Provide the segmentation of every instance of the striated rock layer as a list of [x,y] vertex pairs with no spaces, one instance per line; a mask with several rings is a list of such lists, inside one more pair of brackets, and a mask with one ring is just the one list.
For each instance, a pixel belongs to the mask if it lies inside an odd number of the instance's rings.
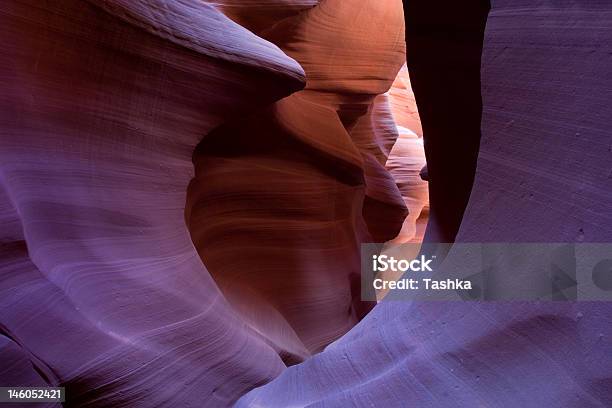
[[[494,0],[486,27],[482,65],[483,137],[474,186],[457,238],[460,242],[612,242],[611,120],[612,80],[610,73],[611,45],[601,40],[612,36],[612,5],[604,1],[537,1]],[[426,407],[603,407],[612,406],[612,305],[603,302],[424,303],[382,302],[349,333],[300,366],[288,368],[278,379],[247,394],[239,403],[239,407],[343,406]],[[414,36],[409,28],[407,44],[441,42],[448,21],[462,25],[474,18],[464,4],[450,1],[430,6],[410,1],[424,7],[411,20],[434,21],[443,6],[452,11],[453,20],[439,19],[435,38]],[[464,129],[440,124],[449,128],[436,134],[440,148],[460,144]],[[434,102],[461,110],[471,97],[451,99]],[[451,64],[444,67],[431,67],[434,73],[452,76],[458,67]],[[421,96],[419,78],[412,76],[417,102]],[[427,114],[420,109],[426,142],[428,137]],[[457,171],[452,162],[437,164],[448,173]],[[455,111],[437,120],[461,119]],[[478,38],[479,33],[466,31],[466,36]],[[481,20],[471,27],[476,30],[484,25]]]
[[297,63],[273,45],[225,17],[217,8],[199,1],[91,1],[63,0],[54,2],[6,1],[0,5],[0,76],[4,87],[0,99],[0,216],[2,220],[0,268],[0,360],[0,385],[50,384],[67,386],[70,406],[226,406],[248,390],[277,376],[285,367],[277,352],[243,321],[227,303],[196,252],[184,222],[186,190],[193,173],[191,154],[203,135],[231,117],[262,107],[304,87],[304,72]]
[[[408,125],[415,115],[399,115],[387,92],[403,62],[401,4],[390,0],[257,1],[59,0],[53,3],[13,0],[0,3],[0,77],[4,86],[0,106],[0,385],[66,385],[69,406],[165,407],[170,406],[256,406],[579,407],[612,406],[612,307],[607,303],[381,303],[351,329],[369,308],[358,300],[359,242],[391,240],[400,230],[408,205],[402,181],[413,182],[421,161],[406,161],[401,150],[414,148],[415,135],[397,130],[394,120]],[[488,2],[406,1],[408,64],[421,119],[429,168],[432,216],[426,240],[467,242],[542,241],[612,241],[610,105],[612,82],[609,72],[612,6],[604,0],[493,0],[488,22]],[[384,166],[398,172],[399,187]]]
[[193,240],[204,262],[227,298],[251,326],[269,342],[289,364],[301,361],[350,329],[372,306],[360,301],[360,242],[387,241],[397,234],[406,215],[406,208],[394,180],[383,166],[398,134],[387,102],[376,97],[388,90],[404,60],[403,23],[400,2],[326,0],[317,6],[260,31],[260,35],[273,42],[302,65],[308,78],[305,90],[296,93],[252,115],[233,119],[204,137],[194,156],[196,176],[190,185],[186,213]]
[[392,240],[390,244],[419,243],[423,241],[429,213],[429,203],[428,186],[421,176],[421,171],[426,165],[421,123],[414,94],[412,90],[406,64],[398,74],[388,94],[393,118],[399,135],[389,155],[385,166],[396,182],[409,213],[405,219],[398,235]]
[[0,330],[0,385],[65,385],[70,406],[228,406],[246,392],[275,378],[290,364],[300,361],[349,330],[370,307],[358,300],[359,242],[390,239],[398,233],[407,211],[398,189],[384,165],[398,134],[387,101],[379,96],[388,90],[404,60],[403,26],[400,1],[264,1],[60,0],[52,3],[12,0],[0,4],[0,77],[4,85],[0,100]]

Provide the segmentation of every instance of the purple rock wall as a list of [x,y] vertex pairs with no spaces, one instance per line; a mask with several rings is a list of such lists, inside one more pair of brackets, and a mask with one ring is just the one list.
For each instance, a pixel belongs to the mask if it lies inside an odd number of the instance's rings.
[[[69,406],[112,407],[308,407],[612,407],[612,304],[601,302],[428,303],[380,302],[360,323],[349,272],[357,270],[359,243],[373,236],[391,237],[398,232],[405,209],[398,189],[383,166],[395,137],[381,95],[389,88],[403,58],[400,0],[135,1],[13,0],[0,3],[0,251],[0,385],[66,386]],[[487,2],[433,4],[407,2],[409,61],[428,151],[435,212],[428,239],[464,242],[604,242],[612,240],[612,4],[603,0],[493,0],[484,31]],[[230,297],[203,260],[212,247],[223,264],[253,264],[265,242],[267,251],[283,245],[283,262],[265,270],[293,274],[290,288],[279,288],[255,278],[260,298]],[[189,225],[188,186],[196,175],[198,215],[211,224]],[[198,233],[216,225],[226,239],[244,240],[249,252]],[[250,228],[251,235],[227,234],[226,224]],[[233,201],[243,214],[260,213],[241,222],[231,215]],[[210,195],[222,217],[210,217]],[[209,134],[221,139],[199,144]],[[221,188],[232,180],[235,191]],[[246,154],[252,167],[241,167]],[[314,290],[328,284],[329,293]]]

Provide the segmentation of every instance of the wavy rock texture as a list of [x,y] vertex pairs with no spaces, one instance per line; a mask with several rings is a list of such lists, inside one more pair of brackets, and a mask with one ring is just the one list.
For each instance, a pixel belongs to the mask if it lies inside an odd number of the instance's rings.
[[[611,36],[612,6],[607,1],[535,1],[494,0],[487,24],[482,67],[483,115],[483,139],[474,188],[456,240],[467,242],[610,242],[612,238],[611,119],[612,79],[610,75],[611,45],[600,40]],[[612,405],[612,306],[608,303],[420,303],[382,302],[352,330],[321,353],[298,366],[289,368],[276,380],[247,394],[237,405],[276,407],[299,406],[471,407],[478,406],[505,407],[606,407]],[[453,11],[454,21],[468,22],[461,5],[449,1],[443,4]],[[425,22],[441,10],[440,3],[419,11],[434,14],[412,16]],[[441,38],[412,38],[409,30],[407,42],[437,41]],[[420,88],[413,76],[413,84],[418,101]],[[444,138],[455,138],[457,133],[449,131]],[[451,32],[454,27],[438,26],[438,33],[446,27]],[[444,103],[460,104],[460,99]],[[425,139],[429,132],[424,122]]]
[[420,175],[421,170],[426,164],[423,143],[423,139],[407,129],[402,129],[386,163],[386,167],[396,182],[409,212],[403,223],[401,230],[391,243],[396,244],[409,243],[419,243],[423,241],[429,212],[428,187],[427,182],[423,181]]
[[[66,385],[71,406],[230,406],[255,406],[598,407],[612,406],[612,307],[605,303],[381,303],[346,334],[313,357],[309,356],[353,326],[369,307],[358,302],[358,244],[395,238],[406,213],[406,202],[384,165],[403,171],[394,117],[405,124],[415,116],[396,116],[389,89],[402,62],[401,8],[396,1],[224,1],[19,1],[0,3],[0,77],[5,88],[0,96],[0,382],[4,385]],[[479,50],[488,4],[406,1],[410,73],[422,121],[431,178],[433,220],[428,239],[467,241],[612,241],[610,105],[612,82],[609,72],[612,6],[602,0],[493,0],[484,43],[481,114]],[[482,120],[482,150],[476,162]]]
[[396,182],[409,212],[398,235],[391,242],[392,244],[413,243],[419,243],[423,241],[429,213],[428,185],[420,176],[421,171],[426,164],[421,124],[416,102],[410,83],[407,67],[404,65],[395,80],[389,92],[389,101],[393,118],[398,130],[399,135],[389,155],[385,166],[389,171]]
[[214,2],[208,1],[208,3],[214,3],[218,5],[225,15],[231,18],[239,24],[258,34],[286,18],[313,7],[322,1],[320,0],[224,0],[220,2]]
[[387,240],[396,235],[407,212],[399,191],[384,165],[397,134],[387,101],[376,96],[388,90],[404,59],[403,28],[400,1],[323,1],[267,1],[93,1],[62,0],[51,3],[13,0],[0,4],[0,77],[5,85],[0,100],[0,222],[0,344],[2,385],[46,384],[67,386],[68,406],[228,406],[249,390],[278,376],[288,364],[300,361],[350,329],[369,308],[358,299],[359,243],[365,240]]
[[71,406],[228,406],[242,393],[277,376],[286,367],[276,352],[234,312],[201,262],[184,223],[186,189],[193,175],[192,152],[202,137],[225,120],[266,105],[305,86],[302,67],[273,45],[231,21],[212,5],[194,1],[89,2],[65,0],[55,2],[9,1],[0,4],[0,33],[3,43],[0,71],[3,87],[0,103],[2,137],[0,144],[1,215],[0,318],[2,365],[0,383],[7,385],[41,383],[66,385]]
[[207,267],[230,302],[251,326],[275,348],[288,364],[301,361],[350,330],[372,305],[360,301],[359,278],[360,264],[359,243],[391,239],[396,235],[407,212],[395,182],[384,167],[388,153],[398,135],[386,100],[375,103],[377,95],[388,91],[404,59],[403,25],[400,1],[328,1],[262,30],[260,35],[273,42],[302,65],[308,78],[305,90],[294,94],[250,116],[238,118],[219,127],[205,137],[194,155],[196,174],[188,193],[187,218],[194,243]]
[[420,116],[418,110],[417,104],[411,84],[407,66],[405,64],[400,70],[388,94],[395,125],[401,130],[406,129],[417,135],[422,139],[423,133]]

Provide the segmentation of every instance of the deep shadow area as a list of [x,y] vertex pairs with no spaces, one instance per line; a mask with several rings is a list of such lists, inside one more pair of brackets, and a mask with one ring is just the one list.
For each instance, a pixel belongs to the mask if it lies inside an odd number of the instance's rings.
[[430,242],[454,242],[471,192],[475,174],[481,135],[482,100],[480,85],[480,68],[485,26],[491,3],[487,0],[464,2],[449,0],[434,2],[422,0],[403,0],[406,25],[407,64],[423,128],[425,152],[427,161],[431,214],[424,240]]

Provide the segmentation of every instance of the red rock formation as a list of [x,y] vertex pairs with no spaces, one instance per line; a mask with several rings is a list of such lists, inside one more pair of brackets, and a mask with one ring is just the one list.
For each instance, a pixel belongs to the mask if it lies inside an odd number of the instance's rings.
[[194,243],[207,267],[229,300],[251,326],[266,339],[290,363],[302,360],[346,332],[361,318],[369,306],[359,300],[360,242],[385,241],[396,235],[406,215],[405,207],[395,182],[384,167],[390,147],[397,136],[395,126],[391,127],[374,102],[375,98],[389,89],[404,59],[403,27],[400,2],[363,1],[358,4],[335,0],[328,1],[261,31],[262,36],[275,43],[303,66],[308,79],[305,90],[294,94],[252,116],[232,120],[205,137],[194,157],[196,176],[188,193],[187,216]]
[[[313,9],[314,1],[222,2],[141,0],[59,1],[51,3],[13,0],[0,4],[0,76],[4,85],[0,100],[0,217],[2,221],[0,274],[0,354],[13,368],[0,370],[1,385],[49,384],[66,386],[70,404],[96,406],[228,406],[247,391],[276,377],[288,362],[299,361],[350,329],[367,309],[358,299],[359,242],[394,237],[406,212],[396,185],[383,166],[397,133],[378,113],[388,108],[372,102],[390,86],[403,60],[401,2],[327,0]],[[193,175],[192,153],[203,137],[195,157],[196,173],[186,201],[187,186]],[[299,60],[308,74],[307,90],[287,97],[304,86],[303,69],[291,56]]]
[[221,2],[213,2],[218,5],[225,15],[231,18],[239,24],[258,34],[286,18],[308,9],[317,5],[322,0],[224,0]]
[[[574,1],[494,0],[487,24],[482,62],[483,138],[473,190],[456,240],[460,242],[612,242],[612,152],[611,122],[612,78],[610,74],[611,43],[601,40],[612,36],[612,5],[607,1]],[[606,302],[406,302],[381,302],[355,329],[300,366],[290,368],[272,382],[247,394],[236,406],[241,407],[333,406],[376,407],[414,406],[419,407],[602,407],[612,406],[612,304]],[[436,78],[442,86],[441,92],[426,93],[424,107],[443,114],[431,125],[441,138],[435,146],[453,148],[474,134],[443,119],[458,119],[469,125],[474,118],[457,118],[457,111],[467,114],[479,106],[464,108],[460,103],[469,103],[479,91],[471,89],[463,99],[449,98],[442,85],[454,84],[451,95],[464,88],[464,63],[480,72],[480,66],[465,60],[458,66],[451,63],[453,57],[435,56],[421,61],[421,74],[440,74],[448,77],[423,78],[433,88]],[[414,6],[412,20],[432,23],[431,29],[411,38],[415,31],[408,31],[408,39],[421,44],[421,52],[434,43],[459,52],[472,47],[449,34],[460,27],[466,40],[477,41],[484,32],[485,10],[472,14],[476,2],[443,1],[438,3],[407,0]],[[455,164],[466,158],[437,163],[443,182],[467,180]],[[453,150],[439,152],[439,158],[452,154]],[[430,129],[424,122],[425,139]],[[448,64],[438,67],[439,58]],[[472,20],[480,14],[482,21]],[[477,72],[466,75],[473,79]]]
[[426,163],[423,147],[423,139],[408,130],[402,130],[390,154],[386,167],[397,182],[398,186],[409,212],[398,235],[392,241],[393,243],[422,242],[426,226],[429,206],[428,201],[428,183],[422,180],[419,173]]
[[397,126],[399,136],[388,157],[386,167],[396,181],[409,212],[397,237],[392,240],[393,245],[409,242],[422,242],[428,218],[429,208],[428,187],[426,182],[422,180],[420,173],[426,162],[422,136],[422,130],[416,102],[411,87],[407,69],[404,64],[388,93],[395,126]]
[[388,92],[394,121],[399,128],[404,128],[409,130],[422,138],[423,136],[423,131],[416,101],[411,85],[408,70],[405,64],[398,74],[391,88]]

